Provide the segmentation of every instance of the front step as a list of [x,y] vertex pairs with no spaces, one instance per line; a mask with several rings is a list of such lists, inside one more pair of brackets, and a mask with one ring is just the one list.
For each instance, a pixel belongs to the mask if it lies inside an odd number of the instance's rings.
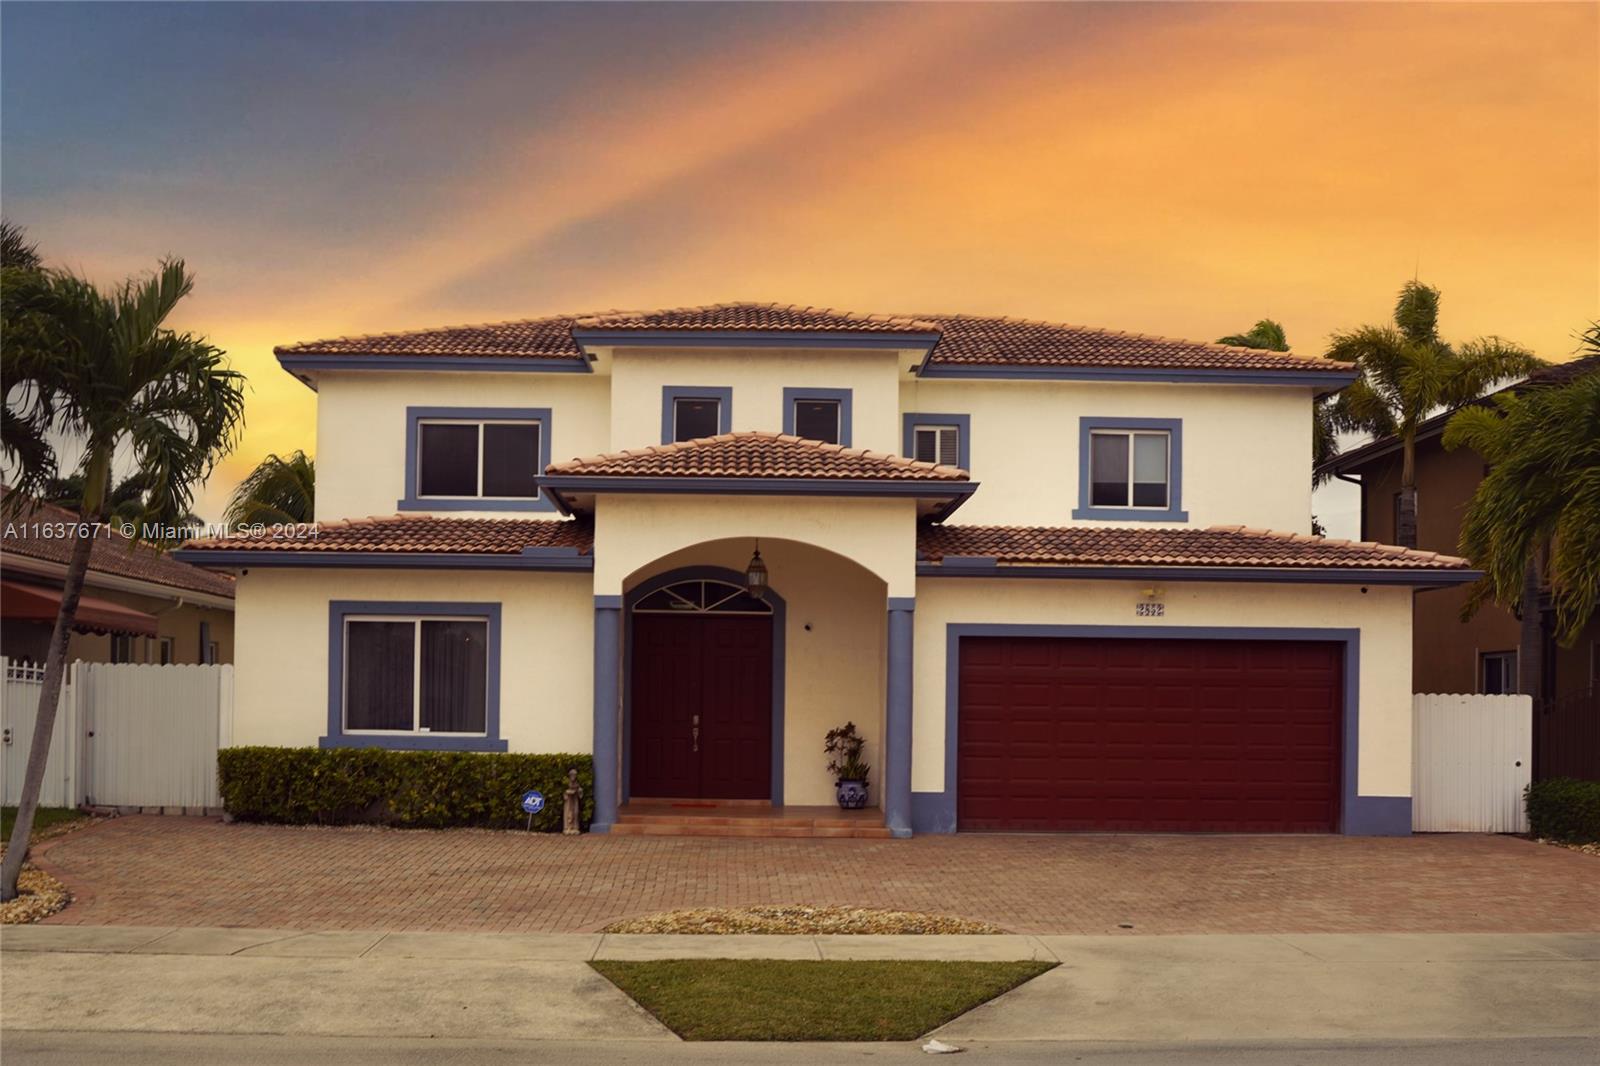
[[876,809],[854,815],[831,808],[780,808],[776,810],[756,808],[749,805],[685,804],[680,807],[665,804],[643,803],[622,808],[611,830],[612,835],[660,836],[887,839],[891,835]]

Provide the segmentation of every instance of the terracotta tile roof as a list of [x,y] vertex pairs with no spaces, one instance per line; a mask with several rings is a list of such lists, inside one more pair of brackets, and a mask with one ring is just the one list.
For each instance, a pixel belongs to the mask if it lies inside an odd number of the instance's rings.
[[702,330],[935,333],[941,329],[937,322],[918,316],[863,314],[827,308],[769,303],[723,303],[650,311],[618,311],[578,318],[579,328],[613,330]]
[[581,554],[591,553],[593,544],[592,526],[589,522],[542,519],[443,517],[419,514],[376,517],[291,526],[254,535],[233,535],[192,541],[184,545],[185,550],[228,551],[430,553],[517,555],[527,548],[574,548]]
[[964,315],[917,315],[939,323],[943,333],[929,361],[935,365],[1002,365],[1111,367],[1122,368],[1321,371],[1334,375],[1350,373],[1350,365],[1320,358],[1096,328],[1003,317]]
[[948,556],[994,557],[1000,564],[1082,566],[1156,565],[1160,566],[1471,570],[1467,560],[1432,552],[1366,542],[1356,542],[1233,526],[1218,526],[1205,529],[1163,528],[954,526],[930,526],[918,531],[918,554],[924,561],[939,561]]
[[340,337],[275,347],[276,355],[327,355],[362,356],[561,358],[582,361],[585,357],[570,333],[576,316],[556,316],[543,318],[400,332]]
[[966,482],[968,473],[957,468],[916,461],[887,454],[761,431],[746,431],[678,443],[571,460],[547,466],[546,474],[559,476],[626,477],[786,478]]
[[[230,577],[216,574],[174,559],[151,544],[137,543],[106,526],[100,526],[90,553],[90,584],[96,573],[144,581],[172,588],[175,592],[190,591],[230,598],[235,596],[235,581]],[[27,505],[15,515],[6,515],[0,523],[0,547],[5,555],[21,556],[66,566],[70,561],[74,540],[69,536],[40,535],[58,528],[65,532],[80,521],[77,515],[66,509],[45,503]],[[9,497],[9,490],[0,490],[0,498]]]
[[580,361],[585,357],[571,335],[573,328],[620,330],[722,330],[904,333],[929,332],[940,334],[929,361],[935,365],[1311,371],[1337,376],[1350,373],[1348,365],[1319,358],[1010,317],[955,314],[864,314],[814,307],[760,303],[728,303],[662,310],[565,315],[480,325],[338,338],[277,347],[278,355],[553,358]]

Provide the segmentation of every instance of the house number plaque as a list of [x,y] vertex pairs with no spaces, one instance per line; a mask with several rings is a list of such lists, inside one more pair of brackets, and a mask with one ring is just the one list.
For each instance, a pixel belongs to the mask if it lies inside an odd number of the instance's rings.
[[1164,617],[1165,603],[1157,602],[1142,601],[1135,604],[1136,617],[1145,618],[1157,618]]

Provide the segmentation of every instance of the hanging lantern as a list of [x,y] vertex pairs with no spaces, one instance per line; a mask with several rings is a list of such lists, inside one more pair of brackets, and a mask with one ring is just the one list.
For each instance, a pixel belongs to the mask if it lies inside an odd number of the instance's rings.
[[761,557],[759,549],[759,541],[745,572],[746,591],[752,597],[758,600],[763,600],[766,594],[768,582],[768,569]]

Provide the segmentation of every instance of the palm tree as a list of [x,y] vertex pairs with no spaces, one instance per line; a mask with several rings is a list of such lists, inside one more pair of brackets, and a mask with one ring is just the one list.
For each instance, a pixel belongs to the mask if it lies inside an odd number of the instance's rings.
[[[1331,471],[1323,471],[1324,466],[1338,454],[1337,432],[1332,418],[1332,401],[1328,398],[1319,398],[1313,405],[1313,484],[1319,484],[1332,476]],[[1216,343],[1253,349],[1287,352],[1290,348],[1284,327],[1273,319],[1261,319],[1246,333],[1229,335],[1218,339]]]
[[9,220],[0,219],[0,267],[34,271],[41,267],[41,258],[38,252],[37,244],[28,240],[25,229]]
[[1238,347],[1285,352],[1290,350],[1284,327],[1273,319],[1261,319],[1248,332],[1219,338],[1216,343]]
[[1486,572],[1466,606],[1469,614],[1488,598],[1520,612],[1523,625],[1519,661],[1520,691],[1536,695],[1540,680],[1544,625],[1539,595],[1546,584],[1555,610],[1555,636],[1570,647],[1593,616],[1600,601],[1600,322],[1586,330],[1579,352],[1592,366],[1566,385],[1498,393],[1490,404],[1467,407],[1450,418],[1444,437],[1446,448],[1468,447],[1483,456],[1489,468],[1469,504],[1460,536],[1460,549]]
[[1330,411],[1334,430],[1369,433],[1376,437],[1398,435],[1402,445],[1401,485],[1396,538],[1400,546],[1417,546],[1415,463],[1415,442],[1418,425],[1439,408],[1454,408],[1480,397],[1493,383],[1529,373],[1545,364],[1523,348],[1493,335],[1451,346],[1438,336],[1439,291],[1412,279],[1403,286],[1395,306],[1393,325],[1365,326],[1333,335],[1327,357],[1356,364],[1362,376],[1339,394]]
[[236,488],[224,517],[225,524],[232,529],[242,525],[308,523],[314,520],[314,461],[299,449],[285,457],[270,453]]
[[[3,451],[14,472],[14,500],[39,499],[57,469],[53,440],[65,438],[81,442],[83,487],[76,509],[85,524],[106,518],[112,491],[111,459],[120,449],[134,458],[144,481],[143,514],[148,517],[187,513],[195,487],[233,446],[243,422],[243,377],[223,365],[224,353],[201,338],[162,325],[194,283],[181,260],[169,260],[151,276],[129,280],[109,294],[67,271],[5,272],[1,362],[7,366],[8,411],[13,380],[29,392],[29,429],[40,437],[23,450],[6,437]],[[93,537],[79,534],[74,541],[51,642],[17,816],[0,872],[0,901],[14,898],[39,798],[64,673],[68,639],[84,584]]]

